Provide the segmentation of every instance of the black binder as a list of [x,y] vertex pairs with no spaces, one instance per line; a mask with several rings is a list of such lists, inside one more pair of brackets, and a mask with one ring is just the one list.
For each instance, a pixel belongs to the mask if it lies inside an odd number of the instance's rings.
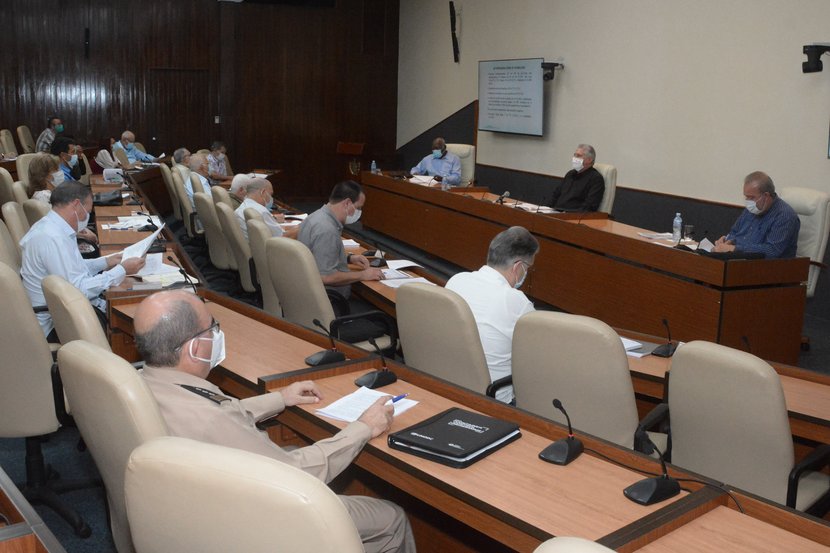
[[122,198],[120,190],[114,190],[112,191],[104,192],[93,194],[93,202],[94,206],[115,206],[122,205]]
[[403,451],[456,468],[465,468],[520,437],[519,425],[458,408],[451,408],[428,419],[388,436],[388,445],[393,449]]

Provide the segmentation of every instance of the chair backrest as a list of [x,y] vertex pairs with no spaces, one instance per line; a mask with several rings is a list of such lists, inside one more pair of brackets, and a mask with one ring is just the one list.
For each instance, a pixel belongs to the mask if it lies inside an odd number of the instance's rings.
[[[809,257],[813,262],[822,263],[830,234],[830,194],[821,191],[805,188],[793,187],[779,189],[779,196],[792,207],[798,215],[801,223],[798,239],[797,256]],[[808,273],[807,297],[812,297],[815,292],[821,267],[812,263]]]
[[447,150],[459,157],[461,165],[461,185],[465,187],[469,183],[474,180],[475,175],[476,149],[475,145],[454,143],[452,144],[446,144]]
[[10,201],[16,201],[13,189],[14,180],[9,171],[4,168],[0,167],[0,206]]
[[275,292],[280,301],[285,319],[293,323],[302,325],[308,328],[316,328],[312,322],[316,317],[327,329],[334,318],[334,312],[312,253],[305,245],[297,240],[283,237],[268,238],[266,245],[266,253],[269,268],[268,272]]
[[89,161],[86,155],[82,152],[79,156],[79,163],[83,164],[85,170],[84,174],[80,177],[79,181],[86,186],[90,186],[90,178],[92,171]]
[[173,210],[174,217],[181,222],[182,219],[180,203],[170,168],[164,163],[160,163],[160,168],[164,182],[169,194]]
[[17,157],[16,162],[17,176],[18,180],[24,184],[24,191],[29,183],[29,165],[31,161],[37,154],[22,154]]
[[21,255],[20,248],[16,246],[11,236],[5,223],[0,220],[0,263],[6,264],[19,274],[21,266]]
[[24,211],[22,205],[16,202],[6,202],[1,208],[4,221],[14,244],[17,248],[22,259],[22,250],[20,246],[20,241],[28,231],[30,227]]
[[72,408],[75,421],[104,481],[107,494],[112,532],[118,553],[129,553],[133,551],[124,492],[124,475],[131,452],[142,443],[168,434],[167,426],[151,391],[136,369],[125,360],[105,349],[78,339],[62,346],[57,355],[65,391]]
[[230,206],[220,202],[214,205],[225,237],[228,242],[229,247],[235,257],[240,279],[243,289],[247,292],[257,292],[257,287],[253,280],[251,268],[252,262],[252,256],[249,244],[243,235],[234,212]]
[[224,187],[215,185],[211,187],[211,193],[215,204],[221,202],[226,204],[231,207],[233,207],[233,204],[230,198],[229,192]]
[[249,207],[244,209],[243,213],[246,223],[252,220],[264,221],[263,216],[261,213],[254,209]]
[[346,553],[358,553],[364,550],[359,535],[345,506],[323,482],[297,468],[251,452],[177,437],[157,438],[137,448],[130,457],[125,478],[127,510],[137,553],[224,553],[230,551],[261,553],[277,551],[288,553],[336,551]]
[[191,172],[189,176],[191,183],[191,187],[194,193],[206,192],[203,185],[201,180],[196,172]]
[[25,184],[21,181],[15,181],[12,186],[12,190],[14,198],[14,201],[22,205],[28,198]]
[[614,550],[597,543],[584,538],[559,536],[549,539],[538,546],[533,553],[612,553]]
[[458,294],[442,287],[419,283],[412,283],[400,287],[397,292],[396,308],[400,340],[406,364],[479,393],[484,393],[491,380],[475,319],[467,302]]
[[208,155],[211,153],[209,149],[200,149],[195,153],[199,154]]
[[225,156],[225,175],[228,177],[233,177],[234,175],[227,153]]
[[602,321],[588,317],[555,312],[536,311],[519,319],[514,330],[512,353],[513,384],[518,407],[564,424],[566,418],[551,405],[554,398],[559,398],[567,410],[575,428],[629,448],[633,448],[634,434],[639,421],[632,382],[625,350],[617,333]]
[[0,295],[3,299],[3,315],[0,319],[0,414],[0,437],[6,438],[39,436],[56,431],[59,425],[55,410],[51,371],[52,365],[52,354],[37,320],[19,275],[8,265],[0,264]]
[[605,184],[604,194],[599,206],[598,211],[610,214],[612,210],[616,191],[617,171],[616,167],[612,165],[600,163],[596,163],[594,167],[603,177]]
[[128,158],[126,153],[123,148],[113,148],[112,153],[113,157],[118,161],[122,168],[127,168],[131,165]]
[[189,237],[193,238],[199,234],[195,226],[195,210],[188,197],[181,177],[177,170],[171,173],[179,201],[181,215],[187,233]]
[[216,268],[225,270],[232,269],[236,269],[236,263],[231,264],[231,259],[236,260],[230,250],[228,243],[217,215],[212,198],[207,193],[195,193],[194,199],[197,214],[204,228],[205,238],[207,242],[209,255],[211,262]]
[[256,268],[256,272],[262,293],[263,301],[263,309],[270,314],[282,318],[282,308],[270,277],[270,272],[266,247],[267,240],[273,237],[261,218],[247,220],[249,244]]
[[84,293],[59,275],[50,275],[42,280],[42,288],[51,317],[61,343],[66,344],[75,340],[84,340],[110,351],[110,345],[99,318],[95,313],[91,303]]
[[136,141],[134,144],[135,148],[144,153],[147,153],[145,146],[141,143]]
[[17,127],[16,131],[23,151],[23,153],[35,153],[35,142],[32,134],[28,126],[22,125]]
[[757,494],[780,503],[786,503],[788,475],[794,463],[794,452],[786,404],[779,376],[769,364],[751,354],[709,342],[694,341],[679,347],[672,359],[669,383],[669,403],[672,439],[672,462],[676,465]]
[[25,216],[30,227],[43,217],[47,215],[51,209],[50,205],[42,201],[33,199],[26,199],[22,204]]
[[17,151],[11,131],[7,129],[2,129],[0,132],[0,146],[2,146],[3,152],[6,156],[10,157],[14,157],[18,155],[18,151]]

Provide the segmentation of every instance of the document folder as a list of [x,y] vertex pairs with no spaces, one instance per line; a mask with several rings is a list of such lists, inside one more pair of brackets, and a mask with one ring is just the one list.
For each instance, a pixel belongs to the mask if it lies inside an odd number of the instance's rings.
[[451,408],[428,419],[388,436],[388,443],[391,448],[406,452],[456,468],[464,468],[522,436],[518,425],[459,408]]

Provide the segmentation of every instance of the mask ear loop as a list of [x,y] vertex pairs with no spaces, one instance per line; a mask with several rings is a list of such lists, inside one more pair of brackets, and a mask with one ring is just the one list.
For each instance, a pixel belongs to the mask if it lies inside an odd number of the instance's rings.
[[197,356],[193,351],[193,344],[195,340],[202,340],[207,338],[198,337],[194,337],[196,338],[191,339],[188,347],[188,353],[193,359],[204,362],[210,363],[211,359],[205,359]]

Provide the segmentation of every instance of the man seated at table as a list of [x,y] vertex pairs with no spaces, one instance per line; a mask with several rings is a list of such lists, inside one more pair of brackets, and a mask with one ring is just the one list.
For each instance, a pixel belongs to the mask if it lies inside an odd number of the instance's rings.
[[[206,155],[197,153],[191,155],[188,161],[189,174],[197,176],[201,183],[204,192],[211,195],[211,185],[208,178],[208,163]],[[190,177],[184,183],[184,187],[191,204],[195,211],[195,203],[193,199],[194,190]]]
[[229,194],[234,210],[238,208],[245,199],[247,192],[246,187],[248,182],[254,178],[247,174],[240,173],[235,175],[232,180],[229,190]]
[[[70,150],[70,154],[76,156],[77,161],[74,166],[71,167],[71,175],[74,180],[81,181],[81,179],[86,173],[86,166],[83,160],[83,147],[75,142],[75,143]],[[71,136],[67,138],[74,139]]]
[[761,253],[767,258],[792,258],[796,255],[800,221],[794,209],[776,195],[774,183],[768,175],[760,171],[756,171],[745,177],[743,191],[745,198],[745,208],[733,226],[728,235],[720,237],[715,243],[714,252],[732,252]]
[[49,153],[54,140],[58,135],[64,131],[64,126],[60,118],[56,116],[51,116],[48,119],[46,128],[40,134],[37,139],[35,149],[36,152],[44,152]]
[[273,215],[271,211],[273,207],[273,188],[271,182],[265,179],[255,178],[247,181],[245,199],[235,211],[236,217],[244,237],[248,240],[248,229],[244,211],[249,208],[258,212],[273,237],[285,236],[291,238],[296,238],[299,229],[296,225],[286,231],[279,225],[286,220],[282,214]]
[[[514,226],[498,234],[490,243],[486,265],[474,272],[463,272],[455,275],[446,283],[446,288],[458,294],[468,303],[475,318],[492,382],[512,374],[512,338],[515,325],[521,316],[534,310],[533,305],[519,289],[523,284],[539,248],[537,240],[524,227]],[[498,389],[496,399],[508,403],[514,402],[513,385]]]
[[190,173],[189,164],[191,153],[187,148],[181,147],[173,152],[174,168],[179,171],[183,184],[188,183]]
[[226,158],[226,147],[224,143],[219,141],[214,141],[211,145],[210,152],[207,157],[209,165],[209,177],[212,182],[217,183],[229,180],[233,177],[228,174]]
[[444,183],[453,186],[459,185],[461,178],[461,163],[459,158],[454,154],[447,151],[445,140],[439,136],[433,140],[431,153],[422,159],[420,163],[411,169],[412,175],[427,175],[435,177],[435,181]]
[[605,187],[604,177],[594,168],[595,156],[595,149],[589,144],[580,144],[574,153],[572,159],[572,168],[565,176],[560,186],[554,189],[550,206],[555,209],[562,211],[590,212],[597,211],[604,195]]
[[59,160],[59,169],[63,172],[65,180],[78,180],[73,176],[72,172],[77,166],[79,162],[79,157],[76,151],[76,146],[73,140],[68,137],[61,136],[56,138],[52,143],[50,151],[52,155],[56,156]]
[[[317,403],[323,398],[320,391],[312,381],[296,382],[277,392],[239,400],[227,396],[207,379],[209,372],[226,357],[224,334],[206,306],[193,294],[179,290],[158,293],[148,297],[138,307],[134,319],[137,349],[145,361],[143,376],[155,398],[172,435],[244,450],[271,458],[298,468],[327,483],[347,468],[369,440],[382,434],[390,428],[393,418],[393,407],[386,404],[390,397],[381,398],[369,407],[358,419],[330,438],[323,439],[309,446],[287,451],[273,443],[266,432],[258,430],[255,423],[281,413],[286,407]],[[415,552],[415,545],[409,524],[402,509],[389,501],[361,496],[339,496],[354,522],[368,552]]]
[[134,165],[138,162],[145,162],[149,163],[156,162],[156,158],[138,149],[135,145],[135,135],[131,131],[127,130],[122,133],[120,140],[115,142],[112,147],[114,155],[117,150],[123,150],[130,165]]
[[[350,284],[365,280],[381,280],[384,276],[380,269],[371,267],[367,258],[358,254],[346,254],[341,235],[344,225],[355,223],[360,217],[362,208],[365,202],[365,196],[359,184],[351,180],[339,182],[333,189],[327,204],[308,216],[300,226],[298,239],[310,249],[314,257],[324,285],[338,292],[348,299],[350,295]],[[359,266],[361,270],[351,271],[347,265],[352,264]]]
[[[92,259],[82,259],[75,237],[86,229],[93,206],[92,194],[89,188],[75,181],[67,181],[53,190],[50,199],[53,208],[49,213],[33,225],[20,242],[22,251],[21,277],[33,307],[46,305],[41,282],[47,275],[59,275],[76,287],[89,298],[105,327],[106,302],[100,295],[110,286],[120,284],[127,275],[136,273],[144,266],[145,258],[134,258],[122,260],[120,254]],[[45,336],[51,341],[57,342],[54,325],[48,312],[40,312],[37,317]]]

